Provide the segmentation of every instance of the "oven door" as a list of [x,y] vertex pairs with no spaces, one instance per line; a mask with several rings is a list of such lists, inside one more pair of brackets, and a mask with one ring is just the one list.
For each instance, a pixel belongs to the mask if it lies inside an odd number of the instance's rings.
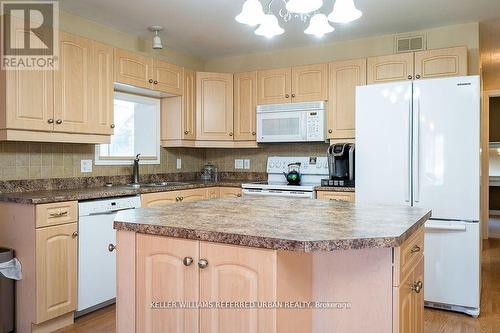
[[271,112],[257,113],[257,142],[302,142],[307,141],[307,112],[301,111],[294,111],[292,112],[289,111],[285,112]]

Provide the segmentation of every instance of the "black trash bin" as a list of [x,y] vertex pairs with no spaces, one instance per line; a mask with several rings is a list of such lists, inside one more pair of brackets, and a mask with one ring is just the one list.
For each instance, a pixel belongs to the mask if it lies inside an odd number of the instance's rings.
[[[0,273],[0,333],[5,333],[12,332],[14,329],[14,280],[9,279],[4,276]],[[8,262],[14,258],[14,253],[12,249],[4,248],[0,248],[0,263]]]

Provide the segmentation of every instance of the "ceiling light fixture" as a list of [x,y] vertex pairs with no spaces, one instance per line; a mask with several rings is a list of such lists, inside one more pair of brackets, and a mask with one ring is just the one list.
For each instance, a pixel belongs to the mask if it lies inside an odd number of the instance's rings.
[[314,35],[319,38],[323,37],[326,34],[334,31],[335,29],[329,23],[326,15],[321,13],[317,13],[319,14],[315,14],[310,20],[310,23],[308,27],[304,32],[304,33]]
[[336,0],[332,13],[329,13],[328,20],[335,23],[348,23],[358,19],[362,16],[362,12],[355,7],[353,0]]
[[309,20],[309,24],[304,33],[313,35],[320,37],[335,30],[328,21],[336,23],[345,23],[353,21],[361,17],[363,13],[355,7],[354,0],[335,0],[333,12],[327,16],[319,11],[323,6],[323,0],[270,0],[268,4],[268,9],[265,14],[260,0],[245,0],[241,13],[235,17],[235,21],[252,26],[260,25],[255,31],[255,35],[264,36],[270,38],[284,33],[284,29],[279,24],[278,17],[286,23],[293,19],[297,19],[305,23]]
[[163,47],[161,37],[159,36],[159,32],[163,30],[163,27],[155,25],[150,27],[149,26],[149,30],[153,32],[154,34],[152,41],[152,48],[155,49],[162,49]]
[[264,16],[265,15],[261,3],[257,0],[246,0],[243,6],[241,13],[234,18],[237,22],[251,26],[255,26],[261,23]]
[[310,13],[319,9],[323,6],[323,1],[321,0],[289,0],[286,4],[286,9],[290,12],[294,13],[305,14]]

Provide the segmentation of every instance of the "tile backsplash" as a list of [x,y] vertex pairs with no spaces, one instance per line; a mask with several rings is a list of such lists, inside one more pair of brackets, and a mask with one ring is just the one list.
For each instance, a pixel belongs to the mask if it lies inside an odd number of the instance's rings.
[[[92,165],[92,173],[80,173],[80,160],[94,160],[96,146],[88,144],[61,144],[17,142],[0,142],[0,180],[38,179],[104,176],[127,175],[132,173],[132,166],[100,166]],[[199,172],[204,164],[209,163],[215,164],[221,172],[241,171],[246,172],[266,172],[267,157],[272,155],[281,156],[324,156],[328,145],[323,143],[296,143],[292,144],[267,144],[255,149],[209,149],[175,148],[161,149],[161,165],[141,165],[141,174],[173,173],[178,172]],[[250,169],[237,171],[234,167],[234,159],[250,159]],[[177,170],[176,165],[177,158],[182,159],[182,168]]]

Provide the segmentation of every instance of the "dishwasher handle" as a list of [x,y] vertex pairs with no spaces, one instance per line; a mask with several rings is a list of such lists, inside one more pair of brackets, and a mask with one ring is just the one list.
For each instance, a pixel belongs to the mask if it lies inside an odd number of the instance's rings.
[[102,212],[97,212],[89,213],[88,216],[104,215],[108,215],[116,213],[120,211],[131,210],[136,208],[132,208],[128,207],[126,208],[116,209],[108,211]]
[[425,225],[425,230],[433,230],[452,231],[466,231],[466,226],[462,224],[451,224],[427,222]]

